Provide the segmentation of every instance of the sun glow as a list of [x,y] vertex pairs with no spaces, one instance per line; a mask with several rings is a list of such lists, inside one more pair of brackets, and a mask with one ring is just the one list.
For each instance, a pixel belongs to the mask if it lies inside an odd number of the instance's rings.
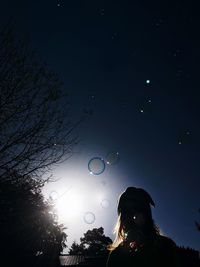
[[63,220],[63,219],[70,220],[73,218],[73,219],[78,216],[83,208],[83,199],[81,196],[80,192],[76,191],[73,189],[71,189],[65,194],[59,198],[56,202],[56,207],[57,213],[60,219]]

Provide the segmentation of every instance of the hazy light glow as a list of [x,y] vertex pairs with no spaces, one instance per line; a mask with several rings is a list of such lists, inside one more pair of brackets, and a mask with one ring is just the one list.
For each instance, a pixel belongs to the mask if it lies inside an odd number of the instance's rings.
[[[90,175],[89,169],[87,167],[88,159],[94,159],[90,155],[83,159],[78,167],[74,166],[73,170],[65,169],[58,170],[55,174],[56,177],[62,177],[55,183],[48,183],[44,189],[44,193],[48,199],[51,195],[55,199],[54,204],[55,219],[59,224],[63,224],[66,228],[65,232],[68,236],[67,241],[68,248],[63,252],[66,253],[75,239],[78,243],[80,238],[85,232],[94,228],[104,227],[106,234],[112,236],[113,228],[117,219],[116,211],[113,204],[113,197],[117,202],[117,198],[122,189],[116,189],[117,173],[114,168],[111,168],[113,174],[103,172],[98,176]],[[95,171],[101,170],[102,165],[97,163],[97,164],[91,165]],[[57,192],[57,194],[51,193],[53,192]]]
[[79,215],[83,208],[83,195],[79,194],[81,193],[74,189],[71,189],[65,194],[57,200],[56,205],[56,209],[59,217],[62,221],[64,219],[69,220],[73,219]]
[[109,208],[110,206],[110,201],[107,199],[103,199],[101,203],[101,207],[105,209]]

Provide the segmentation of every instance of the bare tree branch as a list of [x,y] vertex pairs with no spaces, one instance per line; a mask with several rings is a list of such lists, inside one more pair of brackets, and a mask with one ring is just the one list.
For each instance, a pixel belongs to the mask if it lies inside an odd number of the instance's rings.
[[30,173],[33,178],[42,179],[43,175],[50,172],[52,165],[58,164],[72,156],[74,145],[78,143],[78,138],[74,132],[76,128],[84,119],[83,117],[77,122],[73,124],[70,120],[68,111],[69,107],[67,96],[63,92],[62,83],[56,74],[50,70],[44,64],[38,63],[35,59],[34,55],[23,41],[18,41],[13,32],[9,27],[0,32],[0,173],[1,179],[9,179],[11,171],[16,171],[20,177],[29,177]]

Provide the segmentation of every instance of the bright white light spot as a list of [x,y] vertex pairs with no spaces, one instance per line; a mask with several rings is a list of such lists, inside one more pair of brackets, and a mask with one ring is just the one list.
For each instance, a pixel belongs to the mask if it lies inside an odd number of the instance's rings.
[[80,193],[79,192],[72,189],[67,192],[67,193],[57,200],[56,207],[58,214],[58,216],[62,219],[70,219],[74,218],[78,216],[82,210],[83,206],[83,201]]
[[142,113],[145,111],[142,109],[139,111]]
[[148,78],[146,81],[146,84],[150,84],[150,80]]

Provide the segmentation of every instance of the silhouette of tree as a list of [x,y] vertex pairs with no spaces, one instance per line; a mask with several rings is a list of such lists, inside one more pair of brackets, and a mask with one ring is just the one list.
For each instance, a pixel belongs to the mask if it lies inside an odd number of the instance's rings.
[[85,234],[84,232],[84,236],[80,238],[80,244],[78,244],[75,242],[74,241],[69,251],[69,254],[72,255],[105,255],[108,253],[107,248],[108,245],[112,243],[112,240],[108,237],[104,235],[104,231],[103,227],[99,227],[101,228],[95,228],[91,230],[88,230]]
[[74,124],[70,121],[68,113],[69,107],[67,95],[62,92],[62,84],[57,75],[44,64],[38,63],[34,54],[25,41],[19,41],[9,26],[0,31],[0,174],[1,180],[11,178],[10,172],[15,171],[24,179],[29,177],[41,179],[44,179],[44,174],[48,173],[52,165],[59,163],[67,159],[72,156],[73,146],[77,143],[77,138],[74,134],[73,130],[80,122]]
[[85,249],[85,246],[82,244],[78,244],[75,240],[72,244],[70,249],[69,252],[70,255],[84,255],[86,247]]
[[47,202],[45,202],[41,193],[41,187],[39,183],[33,179],[29,178],[29,181],[24,181],[18,177],[20,179],[20,183],[15,179],[7,181],[0,181],[0,209],[1,213],[0,222],[0,232],[1,240],[0,245],[1,255],[1,261],[7,263],[5,266],[36,266],[54,266],[59,263],[58,258],[59,253],[66,247],[65,241],[67,236],[64,232],[64,227],[56,222],[52,205]]

